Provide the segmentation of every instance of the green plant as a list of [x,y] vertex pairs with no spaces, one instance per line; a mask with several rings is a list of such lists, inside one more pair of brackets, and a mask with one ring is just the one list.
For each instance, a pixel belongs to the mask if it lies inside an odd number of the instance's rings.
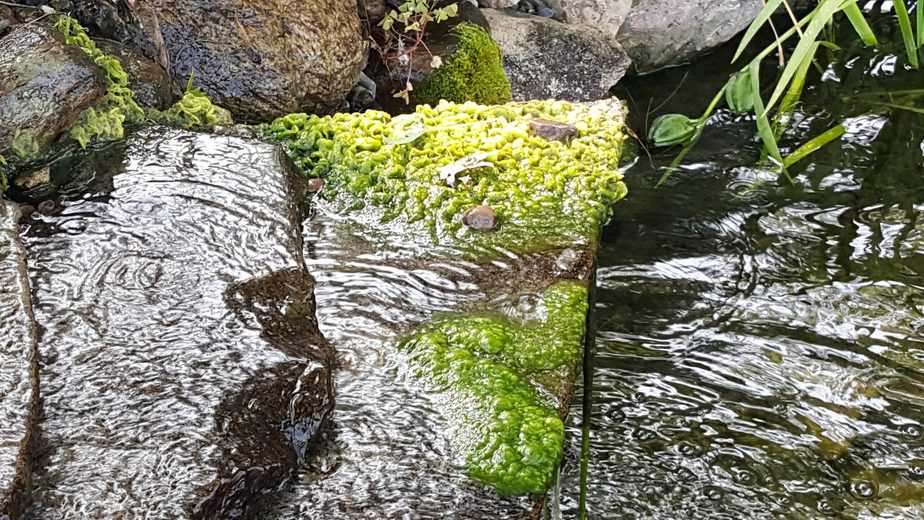
[[191,130],[211,130],[218,126],[228,126],[234,123],[229,111],[219,106],[215,105],[205,93],[194,87],[194,76],[190,74],[183,97],[165,112],[150,110],[148,116],[152,121]]
[[[856,0],[819,0],[818,5],[800,20],[794,20],[793,27],[781,34],[729,79],[703,115],[697,119],[689,119],[677,114],[669,114],[655,119],[648,137],[655,146],[683,145],[683,149],[659,180],[659,184],[665,181],[701,136],[703,128],[723,97],[728,107],[737,113],[754,113],[758,134],[763,142],[765,154],[774,161],[779,171],[788,175],[787,167],[842,135],[845,129],[838,124],[783,157],[780,152],[778,141],[786,127],[790,115],[795,109],[802,95],[806,79],[819,49],[823,47],[836,51],[840,48],[831,41],[822,37],[823,31],[833,25],[841,15],[847,20],[858,38],[867,46],[877,45],[878,41]],[[916,33],[904,0],[894,0],[894,5],[908,64],[915,69],[920,67],[919,54],[924,44],[924,0],[916,0]],[[761,98],[760,64],[776,50],[783,56],[783,44],[795,35],[799,36],[798,41],[779,75],[766,102]],[[737,61],[753,41],[758,32],[782,5],[792,12],[789,0],[769,0],[744,34],[732,61]],[[922,110],[907,104],[888,101],[877,101],[881,106],[914,111]]]
[[[430,22],[442,22],[458,15],[458,4],[453,3],[437,9],[438,0],[406,0],[400,5],[398,10],[390,10],[379,23],[377,29],[373,33],[373,46],[379,53],[383,62],[390,71],[400,68],[404,75],[404,88],[394,93],[395,97],[404,99],[406,103],[410,103],[410,94],[413,89],[411,78],[416,54],[421,47],[429,54],[429,50],[424,43],[427,27]],[[439,57],[431,55],[431,64],[437,68],[441,62]]]

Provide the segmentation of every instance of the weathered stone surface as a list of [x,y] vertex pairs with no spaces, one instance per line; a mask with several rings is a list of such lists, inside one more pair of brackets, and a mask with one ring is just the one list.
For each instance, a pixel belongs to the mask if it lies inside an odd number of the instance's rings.
[[479,7],[495,9],[501,9],[513,7],[518,4],[519,0],[478,0]]
[[339,106],[355,83],[362,67],[366,45],[362,35],[356,0],[317,0],[310,4],[289,0],[152,0],[149,4],[158,14],[159,28],[166,46],[172,76],[178,84],[184,84],[191,74],[195,76],[195,83],[219,105],[228,108],[238,119],[246,121],[264,121],[290,112],[330,110]]
[[60,34],[52,28],[37,24],[18,25],[0,41],[0,155],[33,155],[43,152],[49,144],[76,121],[84,110],[92,105],[105,94],[105,84],[102,72],[78,47],[65,45]]
[[554,140],[563,142],[567,142],[571,139],[576,137],[580,134],[574,125],[542,119],[535,119],[530,121],[529,128],[531,134],[550,140]]
[[38,416],[38,391],[36,345],[36,329],[32,312],[31,291],[27,273],[25,253],[19,239],[19,213],[16,205],[0,199],[0,425],[0,518],[20,518],[31,477],[36,423]]
[[165,70],[156,62],[122,44],[109,40],[99,40],[95,43],[105,53],[118,59],[129,78],[129,87],[134,93],[134,100],[142,107],[163,110],[169,108],[175,100],[174,89],[171,79]]
[[303,265],[300,225],[305,186],[276,147],[248,140],[153,128],[114,146],[106,163],[116,174],[97,168],[74,177],[90,183],[85,189],[98,195],[65,200],[54,216],[33,215],[26,238],[37,302],[36,318],[45,331],[41,340],[44,417],[41,431],[49,452],[35,481],[32,518],[215,519],[254,517],[257,506],[289,477],[333,406],[331,375],[333,352],[317,329],[312,279]]
[[[567,23],[583,25],[596,28],[607,34],[614,35],[618,33],[633,5],[638,0],[546,0],[547,4],[562,15]],[[665,22],[669,19],[669,14],[665,13]]]
[[633,6],[619,32],[618,38],[633,60],[635,68],[641,72],[647,72],[663,67],[683,63],[701,53],[725,42],[744,29],[752,22],[763,5],[762,0],[633,0]]
[[614,37],[593,27],[559,23],[548,18],[484,9],[484,13],[503,55],[504,66],[511,84],[514,100],[524,100],[554,98],[575,101],[584,101],[600,99],[608,96],[609,89],[621,79],[630,65],[630,60]]

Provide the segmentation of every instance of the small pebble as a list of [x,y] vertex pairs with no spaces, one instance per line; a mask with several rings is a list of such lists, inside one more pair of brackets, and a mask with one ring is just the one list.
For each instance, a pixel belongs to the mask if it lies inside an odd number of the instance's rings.
[[578,136],[578,131],[576,127],[570,124],[542,119],[532,119],[529,124],[530,134],[550,140],[565,142]]
[[497,224],[497,219],[494,210],[487,206],[479,205],[469,210],[463,217],[463,223],[472,229],[485,231],[494,229]]
[[324,185],[324,180],[320,178],[312,178],[308,180],[308,184],[307,188],[309,193],[315,193],[319,192],[323,189]]
[[57,203],[53,200],[44,200],[38,204],[37,209],[39,213],[46,215],[54,215],[57,211]]

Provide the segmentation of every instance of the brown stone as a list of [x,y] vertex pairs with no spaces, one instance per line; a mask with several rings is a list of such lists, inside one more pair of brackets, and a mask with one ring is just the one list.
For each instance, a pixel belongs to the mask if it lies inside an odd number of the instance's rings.
[[487,206],[480,205],[473,208],[466,213],[463,218],[463,223],[467,226],[473,229],[483,231],[491,230],[495,228],[497,224],[497,220],[496,215],[493,209]]
[[311,193],[315,193],[319,192],[323,189],[324,185],[324,180],[320,178],[312,178],[308,180],[307,187],[307,191]]
[[531,134],[540,137],[550,140],[565,142],[578,136],[578,130],[572,125],[564,123],[542,119],[535,119],[530,121],[529,128]]

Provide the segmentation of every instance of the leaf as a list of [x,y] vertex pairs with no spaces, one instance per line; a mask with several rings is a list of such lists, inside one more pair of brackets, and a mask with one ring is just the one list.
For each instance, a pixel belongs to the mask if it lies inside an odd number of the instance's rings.
[[793,164],[813,153],[827,144],[845,134],[846,130],[842,123],[835,126],[805,143],[787,156],[783,161],[784,168],[788,168]]
[[876,37],[859,7],[857,5],[856,0],[853,0],[844,7],[844,12],[854,29],[866,46],[874,46],[878,45]]
[[433,55],[431,59],[430,66],[432,69],[436,69],[440,68],[443,64],[441,57],[437,55]]
[[726,103],[730,109],[739,114],[748,113],[753,111],[754,105],[752,85],[749,69],[746,69],[735,74],[731,79],[728,86],[725,91],[725,97]]
[[907,8],[905,4],[905,0],[894,0],[893,2],[898,19],[902,37],[906,50],[907,57],[910,65],[915,69],[919,69],[919,63],[915,38]]
[[749,67],[750,75],[752,83],[752,88],[755,94],[754,99],[755,112],[757,116],[756,122],[758,133],[771,157],[783,168],[783,172],[786,172],[780,152],[774,135],[766,114],[760,94],[760,85],[759,81],[760,65],[760,61],[752,61]]
[[408,32],[419,32],[421,29],[419,21],[415,21],[405,27],[405,31]]
[[758,15],[748,28],[740,43],[732,60],[733,63],[738,59],[753,39],[759,30],[770,18],[779,7],[783,0],[769,0],[761,10]]
[[[386,144],[400,145],[413,143],[426,133],[426,126],[420,121],[414,118],[411,124],[405,128],[397,129],[395,130],[401,132],[401,134],[390,139],[386,140]],[[392,120],[393,124],[397,122],[399,127],[404,121],[397,120],[399,116]],[[413,118],[413,114],[409,116]]]
[[917,46],[919,48],[924,47],[924,0],[918,0],[916,7]]
[[842,0],[823,0],[813,15],[798,44],[792,54],[790,60],[784,69],[769,100],[762,114],[766,120],[767,113],[775,105],[789,85],[793,77],[804,60],[814,58],[809,53],[818,48],[815,44],[821,32],[841,8]]
[[395,18],[393,12],[391,12],[383,18],[378,24],[386,31],[390,31],[393,26],[396,19]]
[[399,98],[404,100],[406,104],[410,104],[409,95],[409,90],[405,89],[394,93],[393,96],[395,98]]
[[699,126],[699,122],[682,114],[664,114],[655,119],[652,123],[649,133],[649,140],[654,146],[659,147],[671,146],[688,142],[694,134]]
[[442,167],[438,171],[438,177],[442,180],[449,186],[455,186],[456,180],[456,176],[460,173],[480,168],[492,168],[495,166],[491,163],[484,160],[493,153],[491,152],[478,152],[462,158]]
[[458,5],[457,3],[453,3],[443,8],[448,17],[454,17],[458,15]]

